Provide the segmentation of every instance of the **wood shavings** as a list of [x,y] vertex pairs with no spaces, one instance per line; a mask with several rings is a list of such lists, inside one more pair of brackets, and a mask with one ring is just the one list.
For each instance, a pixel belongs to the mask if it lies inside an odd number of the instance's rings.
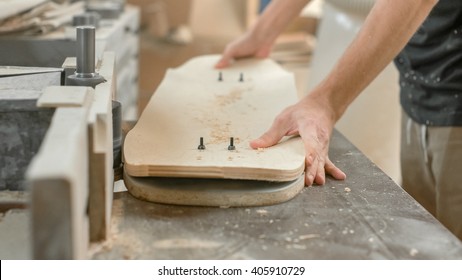
[[413,248],[412,248],[409,253],[412,257],[415,257],[419,252],[417,249]]
[[268,211],[263,209],[259,209],[255,211],[257,212],[257,213],[263,216],[268,214]]
[[300,240],[303,240],[315,238],[319,238],[321,236],[318,234],[304,234],[306,235],[301,235],[297,238]]
[[306,250],[307,248],[307,246],[298,244],[294,244],[291,246],[293,249],[302,250]]
[[351,192],[351,189],[347,187],[346,188],[345,186],[344,191],[348,193]]
[[260,148],[262,147],[258,148],[257,149],[257,154],[263,153],[265,150],[265,148]]

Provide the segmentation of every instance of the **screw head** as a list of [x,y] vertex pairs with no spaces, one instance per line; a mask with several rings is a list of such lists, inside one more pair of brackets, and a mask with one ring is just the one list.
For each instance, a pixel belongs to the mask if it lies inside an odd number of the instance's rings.
[[235,150],[234,142],[234,138],[232,137],[230,137],[230,143],[228,147],[228,150]]
[[205,146],[203,142],[203,137],[200,137],[200,144],[199,144],[197,149],[200,150],[205,150]]

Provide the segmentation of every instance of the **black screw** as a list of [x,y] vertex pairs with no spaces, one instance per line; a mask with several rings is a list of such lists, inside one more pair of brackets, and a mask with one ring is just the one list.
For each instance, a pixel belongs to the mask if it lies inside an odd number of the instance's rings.
[[239,82],[243,82],[244,80],[244,78],[243,73],[240,73],[240,75]]
[[223,81],[222,72],[219,72],[218,81]]
[[198,147],[199,150],[204,150],[205,148],[205,146],[203,142],[203,137],[200,137],[200,143]]
[[232,137],[230,137],[230,145],[228,146],[228,150],[235,150],[234,142],[234,138]]

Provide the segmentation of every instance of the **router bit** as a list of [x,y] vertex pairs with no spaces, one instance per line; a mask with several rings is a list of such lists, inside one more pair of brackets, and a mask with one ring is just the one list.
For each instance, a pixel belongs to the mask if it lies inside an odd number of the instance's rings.
[[67,77],[66,81],[66,85],[79,86],[85,86],[94,87],[100,83],[105,82],[105,79],[95,71],[95,26],[76,26],[77,38],[77,65],[75,73]]

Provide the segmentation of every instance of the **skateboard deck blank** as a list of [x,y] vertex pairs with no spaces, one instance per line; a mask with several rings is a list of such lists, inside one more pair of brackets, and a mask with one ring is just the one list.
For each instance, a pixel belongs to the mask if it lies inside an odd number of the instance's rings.
[[[298,179],[304,170],[304,150],[302,140],[298,137],[286,138],[273,147],[257,150],[250,148],[249,141],[258,137],[269,128],[275,117],[286,107],[298,101],[293,75],[270,60],[251,59],[238,61],[231,68],[220,70],[212,68],[220,56],[211,55],[194,58],[178,68],[168,70],[165,77],[147,105],[135,127],[128,133],[124,145],[124,168],[127,175],[138,177],[174,177],[238,179],[276,181],[290,181]],[[205,150],[198,150],[199,138],[203,137]],[[234,138],[235,150],[228,150],[230,137]]]

